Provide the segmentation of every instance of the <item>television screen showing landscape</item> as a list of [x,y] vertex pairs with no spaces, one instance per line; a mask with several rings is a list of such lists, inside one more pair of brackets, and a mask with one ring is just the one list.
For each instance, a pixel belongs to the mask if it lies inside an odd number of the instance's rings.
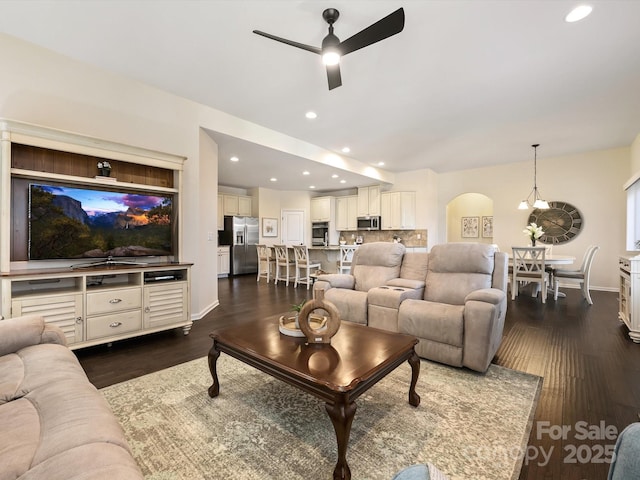
[[29,187],[29,256],[30,260],[88,258],[160,256],[172,255],[172,197],[152,194],[128,193],[32,183]]

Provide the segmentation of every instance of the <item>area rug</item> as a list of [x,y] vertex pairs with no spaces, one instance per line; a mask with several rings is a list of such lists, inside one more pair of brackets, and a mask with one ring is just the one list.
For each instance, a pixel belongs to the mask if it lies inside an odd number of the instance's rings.
[[[331,479],[337,457],[335,435],[323,402],[222,353],[218,361],[220,396],[211,399],[206,392],[212,381],[205,357],[100,390],[122,424],[137,462],[148,480],[254,480]],[[402,365],[358,399],[346,458],[354,480],[389,480],[397,471],[412,464],[431,462],[453,479],[496,480],[518,478],[542,381],[539,377],[492,365],[485,375],[422,361],[417,389],[422,403],[416,408],[409,405],[407,397],[411,372],[408,364]]]

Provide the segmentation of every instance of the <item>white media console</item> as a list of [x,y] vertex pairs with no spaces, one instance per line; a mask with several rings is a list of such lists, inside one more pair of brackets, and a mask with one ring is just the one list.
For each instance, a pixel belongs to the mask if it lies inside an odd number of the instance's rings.
[[191,328],[189,293],[191,264],[175,264],[171,263],[142,266],[110,265],[84,268],[48,269],[37,271],[26,270],[2,275],[3,309],[10,307],[2,316],[42,315],[48,323],[55,324],[63,330],[70,348],[86,347],[182,326],[185,336]]
[[[174,196],[175,219],[182,219],[180,198],[185,157],[131,146],[10,120],[0,120],[0,320],[23,315],[35,314],[44,316],[45,320],[63,329],[71,349],[106,343],[167,329],[182,328],[186,335],[192,326],[190,292],[191,264],[182,262],[182,224],[176,223],[174,254],[168,257],[148,258],[119,258],[90,266],[91,259],[40,261],[29,261],[26,251],[27,225],[25,183],[48,181],[94,189],[106,185],[128,192],[155,193]],[[112,165],[113,178],[101,177],[96,164],[107,159]]]

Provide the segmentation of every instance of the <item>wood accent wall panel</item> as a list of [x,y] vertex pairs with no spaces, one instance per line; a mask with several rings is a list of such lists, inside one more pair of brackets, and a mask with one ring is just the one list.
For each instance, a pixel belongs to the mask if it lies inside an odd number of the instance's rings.
[[118,182],[131,183],[144,185],[174,188],[174,172],[169,169],[143,165],[91,156],[19,144],[12,144],[11,149],[12,168],[64,175],[68,175],[92,178],[99,174],[96,163],[107,160],[112,167],[111,176],[117,178]]

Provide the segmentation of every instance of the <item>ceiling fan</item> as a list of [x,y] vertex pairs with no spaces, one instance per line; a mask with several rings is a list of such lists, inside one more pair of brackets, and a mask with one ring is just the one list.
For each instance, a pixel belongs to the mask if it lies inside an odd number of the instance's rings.
[[339,11],[333,8],[325,9],[322,15],[324,19],[329,25],[328,29],[329,33],[323,40],[320,48],[300,43],[273,35],[257,30],[252,31],[257,34],[276,41],[321,55],[327,71],[329,91],[342,85],[339,62],[341,57],[355,51],[385,39],[403,31],[405,18],[403,7],[397,10],[347,39],[341,42],[334,32],[333,24],[339,19]]

